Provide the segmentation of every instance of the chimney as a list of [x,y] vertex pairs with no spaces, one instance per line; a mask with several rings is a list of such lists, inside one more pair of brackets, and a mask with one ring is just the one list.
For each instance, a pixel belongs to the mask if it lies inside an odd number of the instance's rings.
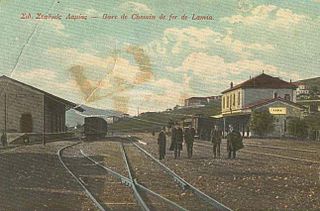
[[230,88],[233,88],[233,82],[230,83]]
[[251,79],[252,78],[250,74],[250,78],[248,79]]
[[290,79],[290,83],[292,83],[292,79]]

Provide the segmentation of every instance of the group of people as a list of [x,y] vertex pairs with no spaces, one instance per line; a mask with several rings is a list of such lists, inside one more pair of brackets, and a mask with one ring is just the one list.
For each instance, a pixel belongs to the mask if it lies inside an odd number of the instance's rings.
[[[227,146],[228,158],[231,159],[235,159],[236,157],[236,152],[244,147],[242,137],[239,131],[235,130],[232,125],[229,125],[229,131],[226,137],[227,141]],[[219,158],[221,158],[220,153],[221,143],[223,135],[222,130],[220,130],[216,124],[210,134],[210,138],[212,143],[213,143],[213,151],[214,159]]]
[[[186,145],[188,158],[191,158],[193,154],[193,146],[195,135],[195,129],[190,126],[184,130],[178,125],[174,125],[171,130],[171,144],[169,148],[170,151],[174,151],[174,158],[176,159],[180,157],[184,139]],[[228,157],[230,159],[236,159],[236,152],[244,147],[242,141],[242,137],[239,131],[236,130],[235,131],[231,124],[229,127],[229,131],[226,137],[227,141],[227,145]],[[223,132],[219,127],[215,125],[211,131],[210,135],[210,139],[213,145],[213,155],[214,159],[221,158],[220,152],[221,147],[221,143],[223,136]],[[164,159],[166,154],[166,135],[165,128],[162,128],[158,136],[159,154],[159,160]]]
[[[193,145],[195,134],[195,130],[190,126],[183,132],[182,128],[180,126],[176,125],[172,127],[171,134],[171,144],[169,149],[170,151],[174,151],[174,158],[176,159],[180,157],[181,155],[183,140],[184,139],[186,144],[188,156],[188,159],[192,157],[193,150]],[[159,158],[160,160],[164,159],[166,152],[166,139],[165,128],[163,128],[160,132],[158,137],[159,153]]]

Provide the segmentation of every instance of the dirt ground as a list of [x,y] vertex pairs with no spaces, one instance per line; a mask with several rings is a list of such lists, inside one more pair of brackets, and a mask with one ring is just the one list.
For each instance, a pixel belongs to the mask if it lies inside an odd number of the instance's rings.
[[[260,140],[256,139],[248,139],[244,140],[245,148],[241,150],[237,155],[237,159],[233,160],[227,159],[226,145],[226,141],[223,140],[221,149],[222,159],[213,159],[212,147],[209,142],[197,140],[194,145],[194,157],[188,160],[185,145],[180,159],[174,160],[172,152],[167,150],[167,154],[166,158],[163,162],[188,181],[212,197],[223,203],[234,210],[265,210],[269,209],[292,210],[320,210],[320,143],[290,140],[264,139]],[[156,136],[149,134],[134,134],[147,144],[140,145],[157,156],[157,152]],[[170,144],[170,138],[167,139],[167,148]]]
[[[226,159],[225,139],[222,144],[222,159],[213,160],[211,143],[197,140],[194,145],[194,155],[191,159],[187,158],[185,145],[180,159],[174,160],[172,151],[168,151],[164,163],[189,182],[207,194],[234,210],[320,210],[320,143],[289,140],[275,140],[267,139],[262,140],[250,139],[244,141],[246,147],[237,154],[237,159],[233,160]],[[0,210],[96,210],[93,206],[80,187],[62,166],[59,161],[57,155],[58,149],[71,143],[71,141],[51,142],[45,146],[38,144],[0,150]],[[134,134],[147,144],[139,144],[154,155],[158,156],[156,137],[149,134]],[[111,161],[107,162],[115,169],[120,169],[113,163],[111,157],[117,152],[112,150],[110,155],[104,150],[102,145],[92,142],[89,149],[96,154],[100,154]],[[170,144],[170,138],[167,139],[167,148]]]

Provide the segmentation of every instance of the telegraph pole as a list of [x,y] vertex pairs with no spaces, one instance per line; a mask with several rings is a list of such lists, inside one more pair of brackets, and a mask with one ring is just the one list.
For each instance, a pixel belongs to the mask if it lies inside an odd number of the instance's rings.
[[46,143],[46,137],[45,136],[46,130],[45,126],[46,128],[46,121],[45,114],[46,116],[45,107],[45,95],[43,98],[43,145],[47,144]]
[[7,128],[7,97],[5,92],[4,96],[5,100],[4,98],[4,132],[6,136]]

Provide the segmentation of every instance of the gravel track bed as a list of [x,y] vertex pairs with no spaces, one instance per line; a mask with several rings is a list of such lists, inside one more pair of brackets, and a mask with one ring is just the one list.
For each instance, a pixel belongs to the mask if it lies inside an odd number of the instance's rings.
[[[167,157],[163,162],[189,182],[220,202],[235,210],[264,210],[271,209],[320,210],[320,180],[319,175],[320,169],[320,165],[307,163],[285,159],[276,158],[258,154],[247,153],[243,151],[252,149],[246,148],[237,153],[237,159],[233,160],[226,159],[227,156],[225,139],[223,140],[221,153],[223,158],[219,160],[213,160],[212,147],[208,142],[200,142],[207,143],[209,147],[200,147],[195,144],[194,151],[194,155],[192,159],[187,159],[185,147],[179,160],[174,160],[172,152],[167,150]],[[314,150],[315,143],[308,143],[295,141],[291,141],[285,146],[282,140],[262,140],[269,145],[287,147],[291,147]],[[158,147],[156,141],[157,136],[153,136],[150,134],[134,134],[148,145],[140,145],[157,157],[158,154]],[[296,152],[292,150],[290,156],[294,157]],[[167,147],[171,142],[169,137]]]
[[245,143],[259,145],[271,146],[278,147],[282,147],[286,148],[293,149],[310,150],[320,152],[320,142],[310,141],[294,140],[270,139],[254,139],[248,138],[250,139],[245,139]]
[[[82,144],[75,146],[71,148],[67,148],[63,153],[63,159],[67,165],[76,176],[82,180],[87,188],[100,203],[106,208],[112,210],[140,210],[140,207],[136,203],[131,188],[125,186],[117,179],[111,175],[107,173],[107,171],[97,166],[93,163],[81,155],[80,151],[87,143],[82,143]],[[98,156],[92,156],[92,158],[98,161],[104,158]]]
[[107,141],[88,142],[78,147],[81,148],[87,155],[92,156],[98,156],[100,164],[101,164],[109,168],[126,177],[129,177],[127,170],[124,163],[120,146],[120,141],[111,139]]
[[[295,150],[286,149],[270,148],[259,147],[255,146],[245,145],[245,148],[241,151],[240,152],[244,154],[248,152],[249,153],[261,153],[261,155],[266,154],[268,154],[275,159],[282,159],[280,158],[274,158],[276,157],[271,155],[278,155],[291,158],[295,158],[303,160],[308,160],[318,162],[320,162],[320,153],[307,152],[303,152]],[[205,142],[203,143],[199,143],[200,146],[212,148],[212,147],[211,143]],[[226,146],[225,141],[223,145],[222,143],[222,150],[226,155]],[[301,162],[300,164],[305,164],[305,162]],[[269,155],[264,155],[267,156]]]
[[251,150],[249,151],[257,152],[273,154],[285,156],[296,158],[309,160],[318,161],[320,162],[320,153],[311,153],[305,152],[293,151],[281,149],[273,149],[254,147],[250,146],[246,146],[246,150]]

